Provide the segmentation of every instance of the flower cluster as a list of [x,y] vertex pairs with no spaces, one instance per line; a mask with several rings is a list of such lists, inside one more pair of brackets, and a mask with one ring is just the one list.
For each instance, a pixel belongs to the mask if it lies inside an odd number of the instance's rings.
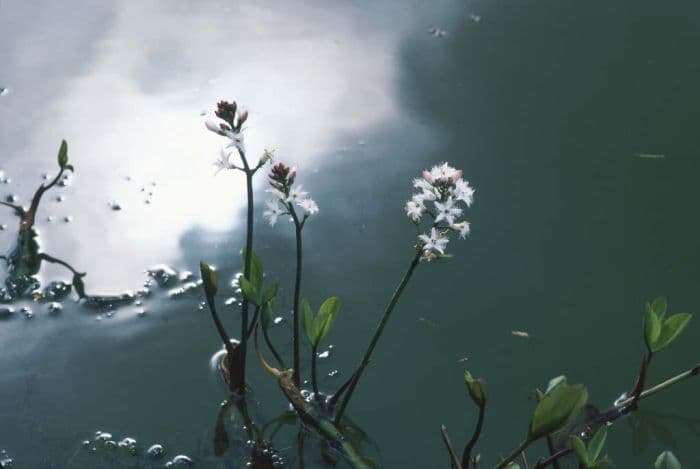
[[220,120],[207,120],[205,123],[206,127],[211,131],[227,138],[227,142],[222,148],[219,158],[214,164],[217,168],[217,172],[226,169],[244,169],[231,162],[234,147],[242,157],[245,155],[245,149],[243,137],[242,128],[248,117],[248,111],[240,111],[236,102],[229,102],[221,100],[217,104],[217,108],[215,114]]
[[[271,226],[274,226],[278,217],[288,214],[293,222],[303,224],[309,216],[316,214],[319,210],[318,206],[315,201],[308,196],[308,192],[302,190],[302,186],[294,186],[296,175],[296,168],[291,168],[281,163],[277,163],[272,169],[269,175],[269,182],[272,188],[267,191],[273,194],[273,199],[267,202],[267,209],[263,212],[264,217],[268,220]],[[302,220],[298,220],[295,205],[303,210],[304,215]]]
[[460,238],[464,238],[469,234],[470,228],[469,221],[457,219],[463,214],[462,204],[469,208],[473,202],[474,191],[467,181],[462,179],[462,171],[443,163],[423,172],[422,177],[414,180],[412,185],[421,192],[415,194],[406,204],[405,208],[407,215],[416,225],[420,225],[423,215],[428,214],[432,220],[432,225],[429,233],[419,235],[420,247],[423,253],[423,257],[429,261],[445,254],[445,249],[449,240],[448,236],[450,231],[458,233]]

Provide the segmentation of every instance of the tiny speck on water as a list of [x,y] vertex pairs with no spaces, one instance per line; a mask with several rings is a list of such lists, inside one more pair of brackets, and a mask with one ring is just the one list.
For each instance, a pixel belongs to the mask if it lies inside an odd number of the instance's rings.
[[50,314],[54,315],[60,313],[63,309],[63,307],[61,303],[56,302],[52,302],[47,305],[47,309],[49,313]]
[[119,211],[122,210],[122,205],[117,202],[113,202],[115,201],[109,203],[111,210],[115,211]]
[[282,323],[284,320],[284,318],[280,316],[273,318],[273,323],[274,325],[278,325]]
[[94,441],[107,441],[112,439],[112,434],[107,432],[97,431],[95,433]]
[[46,219],[47,222],[51,222],[55,219],[51,216],[47,216]]
[[328,375],[330,377],[335,377],[339,374],[339,370],[336,369],[329,372]]
[[0,231],[5,231],[7,229],[7,225],[5,224],[0,224]]
[[4,96],[8,94],[9,93],[9,89],[8,88],[0,87],[0,96]]
[[190,466],[194,464],[194,461],[189,457],[185,455],[177,455],[170,461],[164,466],[169,467],[177,467]]
[[19,199],[18,195],[12,194],[10,195],[8,195],[5,200],[9,203],[14,203],[18,201]]
[[7,177],[3,178],[5,179],[0,179],[0,182],[5,184],[9,184],[11,183],[11,179]]
[[24,315],[26,319],[32,319],[34,315],[32,310],[28,307],[22,307],[20,310],[20,312]]
[[65,216],[63,219],[64,223],[70,223],[73,219],[73,217],[71,216]]
[[136,313],[137,317],[144,317],[146,315],[146,311],[143,309],[139,309],[135,311],[137,312]]
[[328,358],[330,355],[330,351],[328,350],[325,351],[318,354],[318,358],[323,359]]
[[65,200],[65,196],[61,195],[60,195],[55,198],[55,200],[58,202],[63,202]]
[[235,305],[237,301],[238,300],[234,297],[229,297],[224,301],[225,306],[228,306]]

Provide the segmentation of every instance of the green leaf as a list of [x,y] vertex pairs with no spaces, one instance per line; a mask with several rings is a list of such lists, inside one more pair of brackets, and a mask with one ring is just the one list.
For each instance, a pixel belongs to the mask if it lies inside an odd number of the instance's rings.
[[589,464],[596,462],[605,444],[606,439],[607,435],[607,426],[603,424],[596,432],[591,440],[588,445],[588,458]]
[[678,337],[688,324],[693,315],[686,313],[677,313],[667,318],[664,322],[657,340],[654,347],[654,351],[660,350],[666,347]]
[[307,299],[304,299],[302,303],[303,321],[303,326],[306,332],[308,338],[312,345],[316,344],[315,338],[316,338],[315,328],[313,314],[311,307]]
[[556,431],[574,419],[587,400],[588,396],[587,389],[582,385],[563,385],[544,396],[535,409],[530,425],[529,430],[528,440],[533,441]]
[[316,344],[317,344],[326,337],[331,328],[334,321],[339,311],[341,303],[339,297],[334,296],[325,300],[319,309],[319,312],[315,320]]
[[[263,282],[263,278],[264,272],[263,265],[261,261],[254,251],[251,250],[251,260],[249,280],[256,291],[260,292],[262,290]],[[245,264],[245,248],[243,251],[244,261]]]
[[518,463],[514,462],[510,462],[506,467],[506,469],[521,469],[521,467]]
[[273,281],[269,287],[264,291],[262,298],[262,303],[265,304],[270,302],[276,295],[278,287],[277,281]]
[[583,465],[587,467],[589,466],[590,462],[586,446],[582,439],[575,435],[572,435],[570,438],[571,446],[574,451]]
[[475,379],[469,371],[465,371],[464,376],[464,380],[469,394],[474,403],[479,407],[483,407],[486,402],[486,393],[481,379]]
[[62,140],[59,150],[58,157],[58,161],[59,167],[65,169],[66,166],[68,162],[68,148],[66,140]]
[[661,296],[653,300],[651,304],[651,308],[654,313],[661,318],[667,313],[668,306],[667,297]]
[[214,298],[217,293],[218,287],[218,276],[217,272],[212,269],[203,259],[200,263],[200,270],[205,292],[206,298]]
[[660,454],[656,460],[654,468],[657,469],[681,469],[681,465],[675,455],[670,451],[665,451]]
[[661,324],[657,315],[653,310],[651,306],[647,303],[645,309],[645,313],[643,323],[644,337],[647,348],[650,352],[654,351],[655,345],[661,331]]
[[253,284],[244,277],[240,277],[240,286],[243,294],[247,300],[251,303],[255,305],[259,305],[259,293],[257,289],[253,285]]

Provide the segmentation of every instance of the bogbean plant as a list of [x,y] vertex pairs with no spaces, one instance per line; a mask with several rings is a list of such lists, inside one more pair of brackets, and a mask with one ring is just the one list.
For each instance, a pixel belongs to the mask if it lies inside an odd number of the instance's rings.
[[[219,101],[215,114],[219,120],[205,122],[208,129],[224,138],[220,157],[215,164],[218,170],[236,170],[245,173],[247,200],[246,234],[242,260],[240,341],[233,340],[224,327],[215,306],[218,283],[217,272],[202,260],[200,267],[206,296],[214,323],[226,350],[219,366],[234,400],[244,401],[246,390],[245,365],[249,339],[253,338],[256,355],[264,368],[277,379],[280,388],[305,427],[313,429],[354,468],[369,467],[368,463],[344,432],[349,421],[343,418],[358,383],[401,296],[418,266],[451,256],[445,252],[451,236],[464,239],[470,232],[469,222],[460,218],[474,200],[474,190],[463,177],[462,171],[444,163],[425,171],[412,182],[417,191],[405,205],[405,213],[416,228],[416,240],[409,266],[390,299],[358,364],[348,380],[332,393],[324,394],[319,390],[316,369],[318,347],[330,330],[340,310],[340,300],[333,295],[324,301],[316,313],[307,299],[301,300],[303,247],[303,230],[307,221],[319,211],[318,204],[296,183],[297,170],[282,163],[275,164],[267,175],[271,197],[263,214],[272,227],[280,217],[291,220],[295,228],[296,265],[292,311],[292,368],[287,368],[282,354],[276,349],[268,333],[278,286],[274,280],[265,288],[263,264],[253,250],[253,177],[273,156],[267,149],[254,167],[249,164],[242,129],[249,113],[240,110],[235,102]],[[508,456],[501,459],[496,468],[517,467],[516,458],[523,457],[529,444],[541,439],[547,439],[551,454],[538,460],[534,467],[557,466],[557,460],[574,452],[583,468],[600,468],[609,463],[608,457],[601,457],[608,426],[617,419],[636,409],[640,400],[700,372],[700,365],[649,389],[645,389],[645,376],[653,354],[670,344],[688,324],[690,316],[682,313],[666,317],[667,302],[658,298],[646,308],[644,327],[647,350],[634,389],[588,425],[585,431],[571,435],[566,446],[559,448],[554,447],[553,436],[566,431],[587,401],[588,393],[584,385],[570,385],[563,376],[553,379],[543,392],[538,391],[539,401],[534,411],[525,440]],[[441,431],[453,468],[476,468],[482,456],[473,453],[483,428],[487,396],[483,381],[466,372],[464,378],[468,393],[479,410],[475,431],[459,458],[444,425]],[[311,393],[303,393],[301,387],[301,326],[310,344]],[[666,452],[659,456],[656,468],[680,467],[672,453]],[[264,356],[258,340],[259,330],[277,366],[270,364]],[[253,316],[248,318],[251,305],[255,308]],[[269,448],[269,443],[261,440],[257,443]]]
[[[507,457],[503,458],[496,468],[520,468],[519,464],[515,462],[519,457],[525,459],[525,450],[535,441],[546,439],[550,454],[537,460],[533,468],[557,467],[560,459],[574,452],[579,462],[579,468],[596,469],[611,465],[610,459],[602,454],[608,429],[616,420],[638,409],[640,401],[690,377],[700,374],[699,364],[650,388],[645,388],[647,372],[653,356],[673,342],[685,329],[692,316],[687,313],[678,313],[667,316],[668,303],[665,297],[660,297],[645,305],[643,324],[643,335],[647,351],[642,359],[640,369],[633,389],[616,400],[610,409],[596,414],[593,418],[586,422],[584,430],[572,431],[571,425],[587,402],[588,394],[586,386],[568,384],[564,375],[551,379],[544,392],[537,390],[538,402],[534,410],[526,437]],[[460,458],[457,454],[445,427],[440,428],[453,468],[466,469],[477,466],[481,457],[472,453],[481,433],[487,399],[484,380],[473,378],[470,372],[465,372],[464,379],[469,396],[479,410],[477,425]],[[671,451],[666,451],[660,455],[655,464],[656,468],[681,468],[680,464]],[[568,435],[568,444],[558,448],[553,444],[554,436]]]

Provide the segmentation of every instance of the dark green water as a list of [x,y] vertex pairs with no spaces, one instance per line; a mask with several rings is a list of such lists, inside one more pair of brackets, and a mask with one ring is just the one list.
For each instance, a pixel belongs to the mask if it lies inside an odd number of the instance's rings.
[[[17,194],[25,204],[45,173],[52,171],[60,138],[67,138],[76,172],[69,186],[48,195],[38,221],[43,248],[88,272],[87,288],[94,292],[139,291],[156,263],[196,272],[201,257],[218,266],[227,283],[238,268],[242,241],[243,180],[229,174],[212,175],[218,140],[205,130],[200,115],[220,98],[237,99],[251,109],[246,137],[251,154],[275,148],[278,159],[299,166],[299,180],[314,196],[322,210],[306,227],[304,296],[316,304],[333,293],[344,299],[331,339],[331,356],[319,362],[325,390],[339,385],[357,361],[393,288],[411,260],[414,231],[402,210],[420,170],[447,159],[462,170],[476,190],[476,203],[467,214],[473,233],[466,241],[451,242],[454,260],[421,265],[402,299],[348,413],[373,438],[369,451],[383,467],[447,467],[438,426],[446,424],[459,447],[469,436],[476,416],[461,379],[465,367],[486,378],[492,403],[479,449],[488,467],[524,436],[533,400],[531,391],[559,373],[588,384],[592,402],[605,407],[631,386],[643,348],[640,327],[644,301],[667,294],[672,311],[700,312],[700,223],[697,216],[700,139],[700,8],[691,2],[557,2],[544,0],[471,2],[4,2],[0,4],[0,167],[10,184],[0,184],[0,195]],[[159,467],[177,454],[187,454],[201,467],[240,466],[241,450],[234,446],[224,459],[214,457],[212,443],[219,404],[227,397],[207,362],[219,346],[199,289],[169,299],[168,290],[151,284],[151,294],[123,308],[93,309],[63,301],[63,312],[51,317],[43,303],[19,302],[13,308],[32,307],[34,317],[0,321],[0,445],[22,467]],[[697,382],[690,381],[644,403],[644,425],[633,419],[615,424],[607,448],[617,467],[650,467],[656,454],[672,448],[686,467],[699,467]],[[258,216],[255,249],[282,286],[279,315],[286,319],[273,332],[284,343],[290,323],[293,234],[285,222],[272,229]],[[691,322],[688,332],[653,362],[652,383],[696,364],[700,326]],[[286,409],[274,382],[252,361],[250,380],[257,399],[256,419],[271,419]],[[158,461],[81,443],[98,431],[112,432],[115,440],[133,436],[142,451],[154,442],[166,446],[167,457]],[[17,221],[7,210],[0,212],[0,245],[10,247]],[[293,431],[282,432],[279,447],[292,468],[297,465]],[[238,319],[236,308],[223,307],[234,289],[222,289],[222,307],[231,326]],[[69,280],[61,269],[44,268],[42,281]],[[314,442],[307,443],[307,467],[320,467]],[[261,210],[265,199],[262,182],[256,195]],[[514,337],[511,331],[528,331],[530,339]],[[110,202],[120,202],[122,211],[110,210]]]

